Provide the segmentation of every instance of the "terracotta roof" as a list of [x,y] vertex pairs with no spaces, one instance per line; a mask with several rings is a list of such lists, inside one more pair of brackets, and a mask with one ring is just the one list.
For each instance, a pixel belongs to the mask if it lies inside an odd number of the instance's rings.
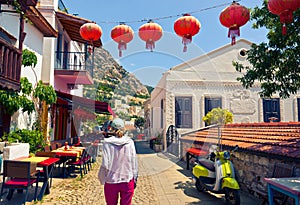
[[[275,122],[271,123],[253,123],[231,124],[227,125],[221,129],[222,137],[222,145],[230,149],[238,145],[241,151],[254,152],[257,154],[269,156],[272,155],[278,157],[283,157],[300,159],[300,122]],[[181,140],[187,142],[192,142],[193,144],[216,143],[218,140],[218,128],[214,126],[215,127],[208,127],[191,132],[182,134]]]

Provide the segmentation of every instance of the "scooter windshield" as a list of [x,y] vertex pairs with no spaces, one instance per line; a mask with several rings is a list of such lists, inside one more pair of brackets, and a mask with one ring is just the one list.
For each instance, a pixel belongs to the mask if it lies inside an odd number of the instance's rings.
[[211,152],[215,153],[222,150],[221,143],[221,127],[216,125],[212,125],[208,130],[206,136],[203,136],[204,140],[204,144],[202,145],[201,150],[206,152],[210,154]]

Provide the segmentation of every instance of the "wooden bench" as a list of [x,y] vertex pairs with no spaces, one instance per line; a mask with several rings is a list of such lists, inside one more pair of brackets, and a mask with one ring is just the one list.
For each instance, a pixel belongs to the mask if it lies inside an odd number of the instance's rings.
[[186,151],[186,158],[187,166],[187,170],[189,170],[190,162],[191,159],[194,158],[198,158],[199,156],[203,156],[208,154],[208,152],[206,151],[204,151],[198,148],[187,148]]

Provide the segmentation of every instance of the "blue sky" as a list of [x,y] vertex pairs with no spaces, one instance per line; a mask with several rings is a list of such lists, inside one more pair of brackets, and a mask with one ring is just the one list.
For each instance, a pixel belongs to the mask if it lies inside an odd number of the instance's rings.
[[[143,84],[155,86],[160,78],[162,73],[174,66],[230,43],[231,41],[227,36],[228,29],[220,24],[219,19],[220,12],[233,2],[229,0],[154,0],[149,1],[137,0],[112,0],[108,1],[90,0],[63,0],[70,14],[78,14],[78,16],[94,21],[102,28],[103,33],[101,39],[103,43],[103,48],[109,51],[118,62],[128,71],[134,73]],[[190,13],[199,20],[201,24],[201,28],[199,33],[193,37],[192,44],[189,44],[187,52],[182,52],[183,46],[181,42],[181,38],[177,36],[173,29],[174,22],[185,13]],[[150,19],[158,19],[153,21],[162,26],[163,30],[163,36],[160,40],[156,42],[154,52],[145,49],[145,42],[138,37],[138,28]],[[111,29],[115,26],[119,24],[119,22],[123,22],[132,27],[135,35],[133,40],[127,46],[127,50],[123,51],[123,55],[120,59],[118,55],[117,43],[112,40],[110,36]],[[241,36],[236,39],[243,38],[255,43],[259,43],[266,40],[266,30],[263,29],[255,30],[251,28],[253,22],[250,21],[241,28]],[[261,7],[263,0],[242,0],[237,2],[248,8],[254,8],[256,5]]]

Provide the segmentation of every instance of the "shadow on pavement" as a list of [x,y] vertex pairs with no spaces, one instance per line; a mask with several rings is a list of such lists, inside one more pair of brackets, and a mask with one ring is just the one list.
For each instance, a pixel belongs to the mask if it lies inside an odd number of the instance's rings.
[[185,194],[186,195],[193,198],[200,200],[196,202],[191,202],[187,204],[190,205],[197,204],[214,205],[216,204],[221,205],[226,204],[225,201],[224,196],[220,194],[211,194],[207,192],[198,192],[194,184],[190,181],[183,182],[181,181],[174,184],[176,185],[175,189],[182,189]]
[[135,145],[137,154],[154,154],[155,152],[155,151],[151,149],[148,141],[135,141]]

